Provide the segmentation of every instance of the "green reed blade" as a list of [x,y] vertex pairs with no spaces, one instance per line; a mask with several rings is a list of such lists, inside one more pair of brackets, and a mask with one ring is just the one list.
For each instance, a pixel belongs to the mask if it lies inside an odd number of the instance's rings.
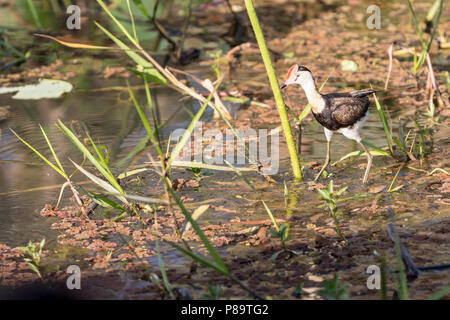
[[10,129],[11,132],[21,141],[30,149],[34,152],[51,167],[62,176],[67,179],[68,178],[66,173],[62,170],[56,166],[49,160],[33,147],[18,135],[14,130]]

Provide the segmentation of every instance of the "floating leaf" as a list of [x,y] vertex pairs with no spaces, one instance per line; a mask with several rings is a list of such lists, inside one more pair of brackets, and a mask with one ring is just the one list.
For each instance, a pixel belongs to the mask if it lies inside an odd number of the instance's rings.
[[357,71],[358,67],[358,66],[354,61],[350,60],[343,60],[341,63],[341,70],[344,71]]
[[73,87],[71,83],[65,81],[59,80],[43,79],[37,84],[27,85],[19,87],[14,87],[0,88],[0,94],[13,93],[17,92],[13,97],[13,99],[24,100],[30,100],[49,99],[60,98],[64,94],[72,91]]

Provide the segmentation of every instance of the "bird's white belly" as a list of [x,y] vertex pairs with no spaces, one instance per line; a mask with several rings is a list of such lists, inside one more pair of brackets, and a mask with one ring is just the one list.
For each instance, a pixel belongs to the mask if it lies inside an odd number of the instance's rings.
[[361,139],[359,132],[360,130],[364,125],[364,124],[368,117],[369,112],[367,112],[366,115],[351,126],[339,129],[336,131],[342,134],[349,139],[355,140],[360,143]]

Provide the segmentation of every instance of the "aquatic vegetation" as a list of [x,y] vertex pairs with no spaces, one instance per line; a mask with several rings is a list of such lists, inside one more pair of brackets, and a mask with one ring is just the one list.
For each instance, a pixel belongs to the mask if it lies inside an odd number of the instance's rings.
[[279,85],[271,60],[258,18],[252,0],[245,0],[245,3],[250,21],[257,40],[272,90],[278,110],[284,134],[290,155],[290,159],[294,177],[298,182],[302,182],[303,178],[296,146],[289,120],[285,105]]
[[[172,185],[167,176],[173,159],[176,159],[184,146],[187,142],[194,129],[195,125],[200,119],[209,102],[213,96],[211,93],[204,104],[192,119],[185,132],[171,153],[168,159],[159,146],[162,146],[159,136],[155,136],[154,132],[143,110],[134,96],[130,88],[130,94],[140,117],[141,121],[146,129],[152,143],[159,155],[161,160],[161,172],[157,171],[165,185],[167,194],[173,198],[189,224],[193,228],[210,255],[214,259],[212,261],[200,254],[193,251],[183,239],[183,233],[178,224],[174,215],[174,223],[176,227],[177,234],[184,246],[171,241],[163,240],[164,241],[182,252],[197,262],[205,265],[228,277],[255,297],[262,298],[257,294],[230,273],[223,261],[208,239],[198,225],[194,218],[200,214],[190,214],[174,190]],[[151,104],[151,96],[147,93],[148,103]],[[156,120],[154,117],[154,127],[157,128]],[[189,227],[187,224],[185,230]]]
[[11,55],[15,56],[18,59],[5,65],[0,67],[0,70],[5,70],[14,66],[19,66],[27,61],[27,60],[30,56],[30,52],[28,51],[24,53],[23,53],[10,44],[8,40],[3,36],[4,32],[4,31],[0,26],[0,48],[2,49],[1,53],[8,56]]
[[[109,168],[108,157],[104,155],[98,146],[94,142],[91,137],[87,135],[92,146],[95,151],[96,156],[93,155],[88,149],[68,127],[60,120],[58,122],[58,127],[69,139],[83,154],[95,167],[98,171],[108,182],[101,179],[90,173],[72,160],[71,161],[77,169],[99,186],[109,193],[115,194],[116,198],[121,201],[125,205],[129,205],[128,200],[123,195],[125,192]],[[104,205],[107,203],[104,198],[94,195],[94,201],[100,201]],[[109,204],[120,210],[125,211],[125,209],[116,203],[110,201]]]
[[294,289],[292,293],[292,297],[293,296],[297,298],[301,298],[303,293],[303,291],[304,283],[302,282],[301,284],[297,285]]
[[435,35],[437,27],[439,24],[443,6],[443,0],[435,0],[435,2],[431,8],[427,16],[427,20],[430,21],[434,18],[433,24],[433,28],[430,34],[429,41],[424,41],[422,31],[420,27],[414,10],[410,0],[407,0],[409,9],[411,13],[416,30],[416,32],[419,37],[422,49],[418,59],[415,52],[413,56],[414,60],[414,74],[417,75],[418,70],[421,68],[425,61],[427,55],[429,51]]
[[208,286],[208,293],[204,294],[202,297],[203,299],[208,300],[220,300],[220,297],[222,293],[222,290],[219,285],[215,285],[214,287],[212,286]]
[[42,252],[45,245],[46,240],[44,239],[37,243],[33,243],[31,240],[26,247],[19,247],[15,248],[18,249],[22,251],[28,255],[28,257],[24,258],[24,260],[33,271],[41,278],[42,278],[41,270],[41,262]]
[[29,100],[54,99],[59,98],[65,94],[71,92],[73,88],[72,84],[66,81],[58,80],[43,79],[36,84],[28,85],[17,87],[12,87],[0,88],[0,94],[15,93],[12,99]]
[[286,249],[286,242],[292,238],[289,234],[288,229],[288,225],[284,223],[280,225],[279,230],[270,230],[271,234],[277,238],[279,238],[281,242],[282,246],[283,249],[277,252],[272,255],[271,260],[276,260],[281,252],[292,252]]
[[385,133],[387,145],[388,145],[391,156],[395,155],[394,154],[393,145],[391,134],[391,131],[388,123],[386,115],[384,110],[380,104],[375,93],[373,94],[378,114],[383,125],[383,128]]
[[429,297],[428,296],[428,300],[437,300],[441,299],[445,296],[450,292],[450,285],[441,289]]
[[36,9],[35,5],[32,0],[27,0],[27,4],[31,13],[33,19],[36,27],[38,28],[36,29],[41,29],[43,28],[40,17],[39,16]]
[[351,297],[350,296],[347,291],[346,284],[341,282],[339,279],[337,274],[335,274],[332,280],[324,280],[323,282],[323,286],[324,288],[319,291],[319,294],[323,295],[327,300],[347,300]]
[[398,175],[403,168],[405,166],[401,166],[398,170],[393,179],[387,191],[388,192],[395,192],[399,190],[404,187],[404,185],[396,186],[394,189],[393,186],[396,180]]
[[320,195],[320,199],[324,200],[327,204],[329,208],[330,212],[331,215],[334,220],[335,226],[335,230],[336,232],[342,240],[346,241],[346,239],[339,226],[339,222],[337,216],[337,203],[340,197],[347,189],[347,187],[344,187],[335,193],[334,190],[333,184],[333,180],[330,180],[328,187],[328,189],[322,190],[318,190],[318,191]]
[[[405,134],[402,122],[399,119],[398,126],[398,137],[393,135],[393,131],[388,122],[386,113],[377,98],[375,94],[374,95],[375,101],[380,119],[383,125],[387,144],[389,148],[390,157],[399,159],[397,154],[396,154],[393,146],[395,144],[402,153],[410,160],[414,161],[418,158],[422,160],[428,155],[431,150],[430,146],[432,146],[432,135],[427,125],[421,126],[415,119],[414,122],[415,130],[409,130],[405,136]],[[377,152],[375,154],[387,155],[383,151],[375,147]],[[413,141],[409,141],[411,136]],[[433,115],[435,110],[431,111]],[[416,139],[417,136],[420,139]]]
[[190,167],[192,168],[187,168],[186,171],[192,172],[194,174],[194,178],[199,182],[203,179],[205,174],[202,174],[202,169],[197,167]]
[[202,295],[202,298],[206,300],[220,300],[220,295],[221,297],[222,291],[220,285],[215,285],[217,286],[208,286],[208,293]]
[[421,126],[415,119],[414,123],[415,135],[414,137],[418,136],[419,138],[416,144],[412,143],[411,150],[414,146],[421,162],[428,156],[432,153],[433,147],[433,137],[431,129],[426,125]]
[[30,149],[36,154],[48,165],[56,172],[62,176],[67,182],[62,185],[59,197],[57,202],[56,207],[58,207],[64,190],[66,186],[70,187],[73,194],[79,207],[82,208],[83,206],[83,202],[80,197],[79,193],[75,187],[75,185],[71,179],[73,175],[74,175],[76,171],[69,175],[67,174],[58,157],[49,139],[48,138],[46,133],[42,126],[40,126],[41,132],[45,139],[55,161],[56,161],[56,165],[54,164],[47,158],[43,155],[36,149],[18,135],[14,130],[10,129],[12,133]]
[[[88,20],[94,10],[99,29],[89,24],[88,39],[100,46],[72,42],[70,32],[58,32],[58,38],[46,36],[56,42],[33,45],[24,71],[13,64],[0,79],[5,88],[42,78],[70,79],[76,90],[56,100],[20,102],[1,95],[1,105],[12,111],[5,121],[35,151],[29,152],[7,131],[2,136],[1,177],[16,178],[8,168],[24,168],[28,180],[37,177],[36,182],[17,181],[18,188],[0,184],[0,195],[11,208],[28,195],[37,195],[37,207],[52,200],[52,191],[60,188],[58,175],[48,175],[46,166],[66,172],[68,165],[80,175],[67,175],[80,195],[81,205],[59,209],[47,203],[37,222],[28,223],[32,233],[51,224],[51,255],[39,269],[49,287],[65,270],[50,271],[54,259],[83,264],[83,278],[97,277],[109,298],[192,299],[293,299],[300,299],[399,298],[448,298],[447,274],[439,272],[426,279],[424,268],[447,263],[441,254],[450,225],[444,212],[448,202],[449,175],[446,160],[445,124],[448,114],[433,91],[431,61],[436,61],[437,80],[450,82],[441,68],[447,42],[439,25],[439,51],[429,50],[418,75],[428,71],[427,88],[416,88],[410,69],[414,67],[412,43],[418,39],[408,24],[406,1],[395,3],[383,18],[384,25],[400,22],[409,46],[404,57],[407,69],[392,70],[391,91],[376,95],[377,109],[369,120],[368,136],[373,142],[362,141],[377,159],[372,184],[365,188],[354,182],[361,163],[350,159],[365,154],[349,145],[338,145],[339,180],[325,172],[332,185],[293,182],[289,151],[282,141],[279,170],[274,176],[261,176],[266,166],[250,159],[248,136],[240,136],[240,130],[252,127],[281,132],[279,113],[267,83],[265,66],[259,59],[261,51],[248,33],[239,40],[232,32],[248,32],[250,25],[232,21],[246,18],[245,6],[221,0],[204,6],[207,1],[103,1],[104,9],[89,1]],[[332,7],[323,7],[321,3],[308,4],[306,18],[299,3],[268,1],[256,6],[272,57],[279,71],[295,61],[314,66],[327,91],[366,87],[372,82],[377,89],[385,76],[384,45],[401,37],[392,35],[392,27],[369,33],[348,26],[336,38],[332,32],[356,12],[355,1]],[[248,143],[238,151],[245,159],[245,166],[217,165],[179,159],[191,145],[196,124],[203,128],[231,132],[240,140]],[[304,106],[302,98],[286,107],[291,124],[296,124],[297,152],[308,176],[316,169],[322,133],[310,120],[310,105]],[[0,282],[3,288],[37,278],[23,261],[23,252],[0,244]],[[29,38],[10,41],[8,26],[0,41],[0,54],[7,62],[23,58],[1,42],[26,53]],[[47,123],[60,119],[57,125],[66,136],[47,137],[48,129],[43,134],[48,146],[39,145],[41,134],[30,129],[38,120]],[[403,242],[397,252],[384,229],[390,207],[400,209],[394,223]],[[365,276],[360,272],[370,264],[381,268],[381,288],[365,288]],[[417,283],[410,279],[411,268],[405,262],[400,266],[406,244],[419,263],[423,263]],[[46,32],[53,30],[47,20],[48,3],[59,8],[65,1],[34,2]],[[345,58],[358,64],[357,72],[333,75],[333,67]],[[23,1],[18,15],[27,25],[20,25],[30,36],[35,26],[28,8],[23,15]],[[431,32],[440,0],[435,1],[428,15],[424,35]],[[186,66],[188,48],[201,50],[200,62]],[[52,252],[55,245],[74,248],[75,254]],[[333,184],[350,187],[350,196],[338,193]],[[37,211],[29,210],[30,214],[17,215],[20,224]],[[57,76],[47,76],[46,67],[59,72]],[[58,56],[58,64],[46,65],[52,56]],[[188,129],[180,136],[171,132],[181,127]],[[165,20],[166,9],[174,3],[174,9]],[[70,48],[95,51],[61,50],[59,44]],[[390,58],[397,57],[392,44]],[[87,100],[94,101],[95,109],[88,106]],[[345,212],[345,230],[340,218]],[[432,5],[420,3],[421,10]],[[6,231],[1,238],[10,241]],[[70,152],[70,159],[60,158]],[[7,217],[19,212],[14,209]]]

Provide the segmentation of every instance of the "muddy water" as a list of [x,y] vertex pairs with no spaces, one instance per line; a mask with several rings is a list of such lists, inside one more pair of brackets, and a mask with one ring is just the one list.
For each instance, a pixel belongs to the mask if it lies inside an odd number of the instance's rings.
[[[115,80],[90,79],[92,88],[88,89],[77,89],[63,98],[54,100],[30,101],[15,100],[6,95],[0,95],[0,105],[10,105],[12,111],[7,121],[1,122],[0,168],[0,242],[11,246],[21,244],[31,239],[39,239],[43,237],[54,239],[55,234],[49,231],[49,221],[40,217],[39,212],[46,203],[54,204],[59,194],[59,189],[63,179],[51,169],[42,163],[32,151],[19,141],[9,130],[9,127],[46,156],[51,154],[37,125],[42,124],[49,136],[57,153],[69,172],[72,168],[67,162],[68,157],[79,160],[79,152],[54,125],[57,119],[65,121],[73,121],[72,128],[79,133],[81,128],[87,128],[91,136],[108,146],[113,167],[128,154],[145,135],[145,131],[139,124],[139,117],[126,92],[123,81]],[[186,127],[190,117],[186,109],[194,111],[198,108],[198,104],[180,102],[180,96],[169,89],[152,89],[154,102],[159,111],[162,122],[169,121],[163,131],[166,139],[175,128]],[[326,143],[322,128],[316,121],[310,121],[303,129],[302,157],[305,162],[314,161],[322,162],[326,151]],[[385,145],[383,128],[373,105],[362,137],[379,146]],[[332,160],[336,160],[352,151],[359,150],[357,144],[336,133],[333,138]],[[403,112],[390,101],[391,117],[395,119]],[[288,94],[291,101],[304,98],[300,92],[290,91]],[[285,162],[289,157],[283,144],[280,150],[280,161]],[[145,101],[145,92],[138,86],[136,92],[140,101]],[[204,120],[211,121],[211,110],[205,113]],[[353,84],[348,85],[355,88],[368,87],[363,84]],[[290,166],[286,163],[280,167],[282,171]],[[330,87],[338,87],[342,84],[329,83]],[[71,203],[64,197],[63,205]],[[203,70],[197,68],[196,71],[199,75]],[[110,87],[122,87],[115,90]],[[227,105],[235,109],[236,105]],[[211,72],[205,68],[204,73]],[[359,178],[357,172],[354,179]],[[252,79],[251,72],[248,78]]]
[[[38,159],[36,155],[17,139],[9,130],[9,127],[46,156],[51,156],[37,125],[42,124],[49,136],[57,153],[69,171],[68,158],[79,159],[79,154],[76,149],[54,125],[57,119],[65,121],[77,121],[71,126],[76,130],[85,125],[92,136],[109,146],[112,166],[126,156],[140,139],[144,137],[145,132],[139,124],[139,119],[136,111],[128,99],[126,91],[108,90],[104,92],[98,89],[114,86],[122,86],[124,82],[114,81],[94,81],[98,87],[87,91],[77,90],[63,98],[55,100],[29,101],[14,100],[4,95],[0,96],[0,105],[10,105],[12,113],[7,121],[1,123],[0,168],[0,242],[11,246],[21,244],[31,239],[39,239],[43,237],[54,238],[54,234],[49,234],[49,221],[40,217],[39,212],[46,203],[55,204],[62,181],[61,177]],[[163,132],[166,138],[176,127],[185,127],[189,120],[189,114],[182,107],[194,110],[199,106],[184,105],[179,100],[179,96],[169,89],[157,89],[152,91],[155,105],[159,107],[162,122],[169,121]],[[313,121],[304,128],[302,155],[305,161],[323,161],[326,145],[322,129],[319,124]],[[379,146],[383,145],[383,130],[373,107],[364,132],[366,139]],[[333,159],[337,159],[351,151],[357,150],[358,146],[339,135],[335,135],[333,141]],[[145,101],[145,94],[141,89],[138,94],[140,101]],[[280,156],[281,160],[288,158],[282,147]],[[205,120],[212,119],[209,111],[205,116]],[[68,204],[66,196],[63,204]]]
[[[54,125],[58,117],[63,121],[75,120],[72,126],[76,131],[85,126],[93,137],[108,146],[112,164],[123,158],[145,134],[139,124],[139,119],[134,106],[127,100],[129,95],[115,91],[97,92],[95,87],[91,92],[76,91],[61,99],[54,100],[30,101],[13,100],[4,95],[0,96],[0,105],[10,105],[12,111],[7,121],[1,122],[0,166],[0,242],[12,245],[17,245],[26,241],[49,236],[48,222],[39,216],[39,212],[47,202],[54,204],[58,196],[62,178],[49,167],[43,164],[37,156],[14,136],[8,129],[11,128],[48,158],[51,154],[38,127],[41,123],[49,136],[57,153],[68,171],[73,170],[66,160],[70,157],[79,160],[79,154],[62,133]],[[178,95],[167,89],[153,90],[154,104],[163,106],[160,110],[161,121],[169,121],[163,132],[167,136],[174,127],[186,125],[189,116],[183,108]],[[104,81],[98,84],[99,88],[118,85],[123,86],[124,82]],[[145,98],[143,90],[139,90],[139,97],[143,102]],[[186,103],[185,108],[191,108]]]
[[[62,179],[46,166],[26,147],[13,136],[7,128],[11,128],[47,156],[50,154],[38,127],[39,123],[43,125],[68,171],[73,167],[68,164],[67,157],[80,160],[79,153],[53,125],[58,118],[70,123],[76,132],[85,126],[94,139],[108,146],[113,167],[119,172],[118,166],[145,134],[135,110],[125,90],[112,90],[112,86],[125,86],[124,80],[103,80],[98,74],[92,73],[87,65],[101,63],[98,59],[83,62],[83,75],[71,80],[77,90],[61,99],[34,102],[13,100],[7,96],[0,96],[0,106],[10,105],[12,113],[8,120],[0,123],[0,242],[10,246],[23,245],[29,240],[48,239],[52,248],[58,234],[49,227],[55,220],[42,218],[38,213],[46,203],[55,204]],[[372,227],[381,233],[388,220],[385,207],[393,204],[397,219],[409,234],[434,226],[447,217],[446,205],[441,196],[426,189],[430,180],[425,180],[425,174],[406,169],[399,172],[397,185],[405,184],[404,189],[388,197],[387,193],[364,195],[368,190],[360,184],[364,169],[365,159],[353,159],[329,169],[334,175],[337,187],[348,186],[346,197],[362,195],[354,201],[341,202],[339,206],[345,222],[352,221],[343,229],[354,232],[350,242],[366,241],[365,231]],[[292,185],[286,148],[282,143],[280,151],[280,174],[274,177],[278,184],[267,184],[261,176],[249,174],[249,178],[256,184],[276,218],[289,220],[290,230],[293,236],[293,247],[310,243],[318,235],[307,226],[316,223],[310,228],[333,226],[327,218],[326,208],[321,207],[317,192],[306,183],[299,187]],[[230,224],[231,219],[252,220],[267,220],[267,214],[252,191],[232,174],[215,172],[202,182],[201,192],[181,189],[180,194],[195,199],[185,204],[191,212],[202,203],[212,203],[215,207],[200,219],[201,226]],[[191,116],[182,107],[195,112],[199,105],[179,102],[179,96],[169,89],[154,88],[152,94],[163,121],[169,121],[163,132],[166,139],[175,128],[186,126]],[[314,119],[304,126],[301,157],[304,163],[323,162],[326,148],[322,127]],[[448,263],[448,246],[439,237],[426,248],[419,238],[430,235],[421,233],[411,244],[413,255],[421,266]],[[380,187],[390,183],[400,164],[387,158],[377,157],[371,175],[371,186]],[[265,253],[247,244],[218,248],[225,258],[240,256],[265,264],[273,252]],[[383,128],[373,105],[362,137],[380,147],[386,145]],[[397,100],[379,94],[379,99],[389,107],[395,136],[397,132],[397,119],[413,116],[417,108],[399,104]],[[267,81],[262,68],[255,71],[250,70],[239,72],[233,80],[244,86],[267,87]],[[358,145],[337,134],[333,137],[332,162],[352,151],[359,150]],[[171,247],[161,246],[165,261],[172,267],[187,270],[188,260]],[[368,88],[370,83],[334,82],[332,77],[323,92]],[[356,279],[364,273],[363,266],[375,263],[371,253],[354,258],[358,266],[347,275]],[[448,130],[439,125],[435,137],[441,149],[448,150]],[[298,90],[289,89],[287,102],[304,105],[304,94]],[[310,182],[316,172],[308,164],[304,170],[306,182]],[[194,67],[200,78],[211,73],[210,67]],[[241,231],[249,225],[232,222],[232,232]],[[332,266],[320,266],[321,273],[330,273],[338,270]],[[312,263],[307,251],[298,259],[303,263]],[[283,179],[289,186],[289,198],[284,200]],[[244,58],[261,66],[259,55]],[[177,171],[176,177],[190,179],[192,174]],[[144,91],[135,89],[140,101],[145,101]],[[152,256],[149,261],[157,270],[159,261]],[[418,168],[430,171],[433,167],[414,163]],[[340,81],[348,80],[352,76],[345,74]],[[203,120],[211,121],[210,110]],[[270,128],[276,127],[277,123],[265,123]],[[408,122],[405,130],[412,128],[414,123]],[[130,287],[140,287],[136,282],[130,282]],[[253,114],[255,120],[265,114]],[[271,273],[274,266],[270,265],[266,274]],[[432,165],[446,167],[446,162]],[[84,177],[77,175],[77,181],[82,182]],[[73,258],[68,254],[65,260],[62,264]],[[365,209],[375,206],[374,213]],[[372,83],[380,89],[383,83]],[[64,204],[70,204],[66,193]],[[351,245],[349,251],[360,248]],[[256,273],[252,267],[249,274]],[[335,236],[333,231],[326,236]],[[427,248],[434,254],[430,257]],[[213,239],[216,234],[208,234]]]
[[[139,126],[137,113],[128,99],[126,91],[94,91],[98,89],[124,85],[123,81],[106,81],[85,76],[77,79],[80,88],[94,89],[86,92],[78,90],[61,99],[53,100],[44,100],[35,102],[11,100],[7,95],[0,95],[0,106],[10,105],[12,113],[8,120],[0,123],[1,134],[0,147],[0,243],[11,245],[22,244],[31,239],[36,240],[45,236],[52,238],[48,227],[50,222],[40,217],[38,213],[46,203],[54,203],[58,196],[61,178],[39,160],[34,153],[17,140],[7,128],[11,128],[48,157],[50,152],[47,148],[44,139],[38,129],[38,124],[42,124],[50,136],[56,150],[65,164],[69,156],[78,160],[78,152],[54,126],[55,121],[59,118],[65,121],[74,120],[78,122],[75,126],[85,124],[92,136],[109,146],[113,165],[123,158],[144,135],[145,131]],[[183,105],[178,101],[179,96],[169,89],[157,89],[152,92],[161,113],[161,121],[170,120],[164,131],[166,138],[173,128],[185,126],[190,117],[183,109],[179,110]],[[321,126],[313,121],[304,128],[302,156],[305,161],[323,160],[325,149],[325,141]],[[383,130],[373,107],[364,134],[366,139],[379,146],[384,145]],[[334,135],[333,158],[336,159],[358,148],[356,144],[338,135]],[[10,26],[16,24],[15,15],[8,14],[10,9],[5,7],[1,9],[4,24]],[[14,44],[19,45],[30,40],[22,31]],[[244,82],[256,79],[251,73],[247,73],[238,80]],[[288,158],[284,147],[280,155],[282,160]],[[140,99],[144,100],[143,92],[139,91]],[[264,77],[260,72],[256,78]],[[396,110],[395,105],[391,105],[392,110]],[[46,23],[53,22],[47,18]],[[65,166],[70,170],[71,166]]]

